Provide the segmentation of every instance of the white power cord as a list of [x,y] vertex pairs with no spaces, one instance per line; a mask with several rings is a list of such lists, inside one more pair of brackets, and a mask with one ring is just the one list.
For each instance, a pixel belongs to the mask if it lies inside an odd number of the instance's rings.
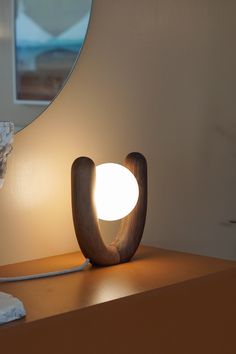
[[89,264],[90,260],[89,259],[85,259],[87,260],[82,264],[79,266],[78,266],[63,270],[49,272],[47,273],[43,273],[30,275],[14,277],[0,277],[0,283],[7,282],[14,282],[28,280],[43,278],[51,277],[54,276],[63,275],[71,273],[74,273],[82,270]]

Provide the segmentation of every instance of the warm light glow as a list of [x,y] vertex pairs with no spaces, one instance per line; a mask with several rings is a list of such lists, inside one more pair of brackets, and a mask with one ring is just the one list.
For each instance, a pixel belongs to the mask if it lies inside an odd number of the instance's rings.
[[130,170],[121,165],[112,163],[106,163],[100,165],[96,167],[96,178],[95,199],[95,203],[97,211],[97,215],[99,219],[111,221],[120,219],[124,217],[130,213],[136,205],[138,200],[139,194],[139,189],[138,184],[136,179]]

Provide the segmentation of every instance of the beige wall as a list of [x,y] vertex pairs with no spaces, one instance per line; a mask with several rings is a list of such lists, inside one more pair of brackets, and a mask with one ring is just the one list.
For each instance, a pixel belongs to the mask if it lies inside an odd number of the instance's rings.
[[[14,152],[10,159],[6,184],[0,192],[0,217],[1,237],[0,260],[1,264],[66,252],[77,248],[73,229],[70,205],[70,166],[75,157],[82,155],[90,156],[98,163],[106,161],[121,162],[128,152],[138,150],[145,154],[149,163],[149,210],[143,242],[157,246],[222,257],[236,259],[236,239],[234,227],[223,225],[224,221],[236,217],[236,178],[235,69],[236,55],[235,38],[236,24],[235,20],[236,2],[228,0],[179,0],[122,0],[118,1],[94,0],[92,19],[87,39],[78,64],[67,85],[55,101],[40,118],[16,136]],[[105,229],[105,238],[109,237]]]

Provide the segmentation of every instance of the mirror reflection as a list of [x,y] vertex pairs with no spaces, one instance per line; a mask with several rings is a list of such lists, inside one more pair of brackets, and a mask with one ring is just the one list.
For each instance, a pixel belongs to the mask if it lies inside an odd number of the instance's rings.
[[40,114],[54,98],[64,85],[80,53],[87,31],[91,10],[92,0],[0,0],[1,9],[0,14],[0,121],[12,121],[15,125],[15,130],[18,131],[26,126]]

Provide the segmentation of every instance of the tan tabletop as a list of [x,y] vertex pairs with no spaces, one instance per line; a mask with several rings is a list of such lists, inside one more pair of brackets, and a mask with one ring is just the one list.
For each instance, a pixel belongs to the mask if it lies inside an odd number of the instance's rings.
[[[27,312],[26,318],[0,327],[0,348],[4,348],[4,353],[76,353],[80,351],[84,353],[140,353],[144,352],[151,353],[179,353],[236,354],[236,345],[234,339],[236,331],[236,292],[236,262],[222,260],[149,247],[141,246],[133,260],[129,263],[103,268],[94,268],[89,265],[86,269],[78,273],[50,278],[13,283],[0,284],[0,291],[11,293],[22,300]],[[81,264],[84,260],[80,252],[0,267],[0,276],[16,276],[62,269]]]

